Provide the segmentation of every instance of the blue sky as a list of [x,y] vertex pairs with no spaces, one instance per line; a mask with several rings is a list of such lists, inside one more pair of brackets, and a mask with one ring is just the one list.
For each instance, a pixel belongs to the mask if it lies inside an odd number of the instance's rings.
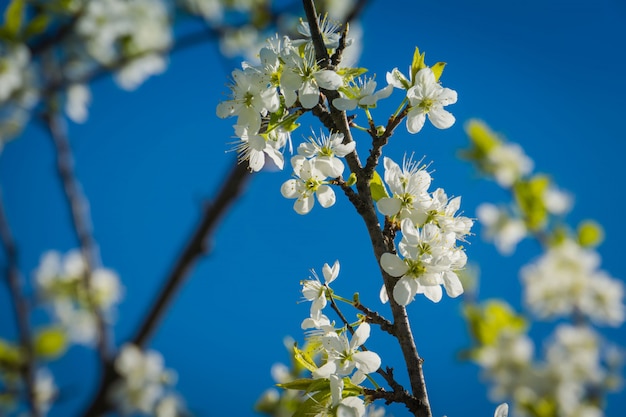
[[[625,202],[624,126],[626,7],[619,0],[498,2],[453,0],[434,2],[373,2],[363,12],[364,49],[360,65],[369,69],[383,85],[385,71],[408,68],[415,46],[426,52],[427,63],[448,62],[441,82],[459,93],[459,102],[449,108],[458,120],[450,130],[440,131],[428,126],[416,137],[399,128],[387,151],[398,161],[406,151],[432,162],[434,185],[463,198],[464,215],[475,217],[475,207],[483,201],[500,202],[509,198],[495,184],[478,179],[470,165],[455,158],[456,152],[467,145],[462,123],[473,117],[481,118],[512,141],[520,143],[535,162],[536,170],[550,174],[558,185],[575,194],[575,206],[568,218],[572,224],[591,217],[606,228],[606,240],[600,248],[604,267],[613,277],[626,278],[621,239],[626,233],[621,213]],[[335,285],[337,292],[348,297],[355,291],[373,308],[389,313],[377,300],[380,280],[363,225],[340,194],[336,206],[325,210],[318,205],[305,217],[296,214],[278,190],[290,172],[259,172],[213,238],[214,251],[197,265],[151,343],[179,373],[178,387],[198,416],[249,416],[255,399],[273,383],[269,373],[272,363],[288,360],[281,340],[288,335],[302,341],[300,322],[308,313],[308,304],[300,303],[299,280],[309,277],[309,270],[340,259],[342,271]],[[225,85],[233,62],[220,61],[214,45],[206,44],[174,54],[167,73],[152,79],[134,93],[120,91],[109,78],[95,82],[89,122],[69,127],[79,177],[91,204],[93,222],[104,265],[117,271],[125,283],[125,297],[118,309],[117,340],[124,341],[131,333],[199,218],[200,207],[212,196],[234,157],[228,151],[234,120],[217,119],[214,108],[227,92]],[[0,158],[0,181],[8,216],[19,247],[22,270],[29,278],[43,252],[52,248],[63,252],[76,247],[54,167],[51,142],[35,124],[18,140],[6,146]],[[423,358],[430,397],[435,416],[490,416],[494,408],[478,378],[477,367],[457,362],[456,355],[469,341],[459,313],[461,302],[444,297],[438,305],[421,298],[408,307],[418,347]],[[467,256],[482,270],[481,298],[503,296],[521,308],[518,269],[539,252],[531,241],[522,243],[517,257],[501,258],[478,235],[471,238]],[[95,370],[90,352],[74,347],[66,358],[52,365],[65,394],[63,407],[50,415],[66,416],[79,407],[90,385],[83,383]],[[398,351],[385,335],[376,333],[367,344],[401,375]],[[0,337],[10,337],[14,330],[4,289],[0,293]],[[402,98],[398,91],[372,114],[382,124]],[[624,393],[611,396],[608,417],[617,417],[626,406]],[[608,337],[626,347],[624,329],[602,329]],[[311,129],[304,125],[293,135],[296,142]]]

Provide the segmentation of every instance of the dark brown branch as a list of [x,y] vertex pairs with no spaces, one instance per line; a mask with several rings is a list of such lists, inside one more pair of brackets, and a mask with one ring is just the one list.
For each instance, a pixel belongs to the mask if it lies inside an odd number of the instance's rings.
[[[428,399],[422,365],[423,361],[418,354],[405,308],[396,303],[392,295],[389,300],[394,320],[395,334],[402,351],[408,374],[413,395],[417,400],[411,403],[410,411],[416,416],[421,417],[432,417],[432,413]],[[391,236],[382,233],[369,186],[370,178],[364,175],[356,151],[346,156],[346,160],[352,172],[358,176],[356,186],[360,202],[355,207],[365,222],[377,261],[385,252],[395,252],[395,244]],[[314,4],[312,0],[303,0],[303,2],[311,33],[311,39],[315,48],[317,60],[322,67],[331,69],[326,48],[321,35]],[[332,100],[339,96],[339,92],[326,90],[323,92],[328,99],[335,130],[344,134],[344,144],[352,141],[351,131],[345,112],[332,107]],[[388,294],[393,294],[393,288],[398,279],[387,274],[379,263],[379,268]]]
[[366,318],[368,322],[373,323],[377,325],[384,331],[391,335],[395,336],[395,329],[392,323],[388,320],[383,317],[377,312],[373,311],[361,304],[359,300],[355,299],[353,303],[353,306],[360,311],[364,313]]
[[364,167],[363,172],[366,177],[371,179],[374,171],[379,162],[379,159],[382,153],[382,149],[388,142],[394,131],[406,116],[408,112],[408,107],[405,107],[399,115],[390,118],[383,134],[379,136],[376,134],[375,127],[369,129],[373,139],[372,148],[366,162],[366,166]]
[[17,251],[5,212],[1,194],[0,192],[0,239],[4,248],[7,260],[6,271],[6,278],[15,315],[20,345],[25,357],[24,362],[20,368],[22,377],[26,391],[26,400],[31,413],[33,417],[38,417],[42,415],[35,397],[35,380],[34,355],[29,322],[29,312],[27,300],[24,298],[22,290],[22,277],[18,265],[18,258]]
[[[144,347],[154,332],[172,300],[198,260],[210,250],[207,242],[221,220],[231,206],[241,194],[247,182],[251,176],[247,169],[246,164],[234,164],[213,201],[204,211],[203,217],[193,232],[158,294],[136,332],[129,342]],[[106,366],[102,376],[99,389],[91,403],[83,414],[86,417],[99,417],[112,409],[108,401],[107,394],[110,387],[118,377],[110,360]]]
[[[393,374],[390,371],[391,368],[387,368],[387,372],[380,367],[379,367],[376,372],[381,375],[392,388],[396,389],[400,389],[401,391],[405,391],[403,387],[393,378]],[[337,305],[333,297],[331,292],[329,292],[329,296],[331,307],[336,313],[344,324],[352,336],[355,331],[343,314]],[[369,350],[363,345],[359,348],[363,351]]]

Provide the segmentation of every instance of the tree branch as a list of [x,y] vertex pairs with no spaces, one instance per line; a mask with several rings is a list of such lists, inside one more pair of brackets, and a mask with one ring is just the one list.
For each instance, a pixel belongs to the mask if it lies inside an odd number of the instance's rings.
[[[43,115],[55,148],[57,163],[57,171],[63,186],[64,193],[71,217],[72,224],[85,262],[85,271],[82,282],[85,287],[87,300],[90,309],[96,320],[98,339],[97,344],[99,354],[103,363],[107,361],[110,355],[109,346],[108,327],[102,312],[94,300],[91,289],[91,275],[94,269],[100,267],[99,250],[93,234],[88,201],[83,193],[82,188],[75,174],[73,155],[67,136],[65,123],[61,116],[50,110]],[[54,109],[54,104],[48,104],[48,109]]]
[[4,209],[1,193],[0,194],[0,239],[4,248],[7,258],[6,275],[7,283],[13,305],[21,348],[25,356],[25,362],[20,368],[26,391],[26,399],[31,413],[33,417],[41,417],[41,411],[36,400],[35,384],[34,354],[30,330],[28,305],[21,288],[22,278],[18,265],[18,257],[16,248]]
[[[418,354],[405,307],[396,303],[392,296],[389,301],[394,319],[395,335],[401,348],[406,365],[413,395],[416,399],[409,408],[414,415],[420,417],[432,417],[432,413],[428,399],[422,365],[423,361]],[[346,160],[352,172],[356,173],[357,179],[356,186],[360,202],[355,207],[365,222],[377,261],[385,252],[395,252],[395,245],[392,237],[384,234],[381,230],[371,194],[369,184],[371,176],[364,175],[356,151],[346,156]],[[302,0],[309,25],[318,63],[323,67],[331,69],[326,48],[322,38],[316,11],[312,0]],[[340,95],[337,91],[323,90],[330,104],[331,116],[334,122],[335,130],[344,134],[344,144],[353,140],[346,113],[335,108],[332,104],[332,100]],[[388,294],[393,294],[393,287],[398,280],[385,272],[379,263],[379,268]]]
[[[146,345],[178,290],[200,257],[208,252],[207,242],[226,212],[241,194],[247,182],[251,177],[245,164],[235,164],[222,184],[212,203],[204,210],[204,214],[175,263],[171,272],[165,281],[158,294],[134,335],[129,342],[142,347]],[[83,414],[86,417],[99,417],[112,409],[108,401],[108,390],[119,377],[115,371],[112,361],[108,361],[101,378],[99,389],[91,403]]]

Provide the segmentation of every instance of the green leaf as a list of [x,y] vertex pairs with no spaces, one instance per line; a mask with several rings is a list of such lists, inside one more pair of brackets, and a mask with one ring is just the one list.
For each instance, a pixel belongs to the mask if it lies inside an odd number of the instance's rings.
[[378,173],[374,170],[373,176],[370,182],[370,189],[372,196],[373,200],[376,202],[382,198],[389,197],[389,195],[383,183],[382,179]]
[[276,384],[278,387],[286,389],[300,390],[305,391],[309,391],[309,387],[317,380],[305,378],[300,378],[302,379],[297,379],[289,382]]
[[38,331],[35,336],[34,341],[34,349],[37,356],[49,359],[53,359],[58,357],[64,353],[67,347],[67,338],[65,333],[61,327],[53,326]]
[[577,237],[579,242],[581,246],[586,247],[595,247],[599,245],[604,239],[604,232],[602,226],[596,222],[592,220],[587,220],[580,223],[577,230]]
[[357,178],[355,173],[351,173],[347,181],[346,180],[346,185],[350,187],[357,183]]
[[341,76],[346,80],[350,80],[359,76],[369,71],[365,68],[340,68],[336,70],[336,73]]
[[25,0],[12,0],[11,2],[5,11],[4,16],[4,23],[3,28],[6,34],[13,38],[17,38],[19,33],[21,29],[24,16]]
[[31,36],[38,35],[44,32],[47,28],[50,21],[50,16],[46,14],[39,14],[32,19],[27,25],[25,29],[25,37],[27,38]]
[[314,416],[318,414],[321,408],[324,408],[328,401],[330,396],[330,391],[326,392],[327,393],[319,392],[310,396],[307,400],[301,403],[296,411],[292,417],[309,417]]
[[432,66],[431,69],[432,70],[435,77],[436,81],[440,81],[439,80],[447,63],[443,62],[438,62]]
[[531,230],[539,230],[545,225],[548,215],[548,213],[543,200],[543,196],[550,184],[550,179],[544,175],[537,175],[525,181],[520,181],[514,185],[514,193],[516,201],[525,218],[527,227]]
[[16,346],[11,343],[4,340],[0,338],[0,369],[5,368],[16,370],[23,362],[23,358],[20,349]]
[[501,145],[502,141],[498,137],[485,123],[477,119],[471,119],[465,126],[466,133],[476,149],[478,155],[485,155],[496,147]]
[[418,71],[421,69],[426,67],[424,60],[425,58],[425,53],[420,54],[419,49],[417,46],[415,49],[413,58],[411,66],[411,79],[414,84],[415,82],[415,77]]
[[294,359],[301,365],[310,371],[313,372],[319,368],[317,366],[311,357],[305,352],[301,350],[296,346],[294,345],[293,349]]

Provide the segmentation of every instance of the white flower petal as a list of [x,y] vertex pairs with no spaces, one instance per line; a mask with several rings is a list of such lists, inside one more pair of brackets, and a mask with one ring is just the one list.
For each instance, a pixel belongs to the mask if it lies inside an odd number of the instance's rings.
[[455,117],[449,112],[440,107],[434,107],[428,112],[428,117],[431,123],[436,127],[440,129],[446,129],[452,126],[455,121]]
[[396,198],[384,197],[379,199],[377,203],[377,207],[380,212],[384,215],[390,217],[396,215],[400,210],[402,206],[402,202]]
[[343,79],[340,75],[335,72],[331,70],[322,70],[315,73],[314,77],[320,87],[329,90],[336,90],[343,85]]
[[449,297],[454,298],[462,294],[464,290],[461,282],[457,275],[452,271],[444,271],[443,276],[444,286],[447,294]]
[[357,368],[361,371],[367,374],[374,372],[379,369],[381,363],[381,359],[379,355],[374,352],[370,351],[358,351],[353,356],[354,361],[357,363]]
[[414,134],[419,132],[422,128],[425,122],[425,115],[420,108],[414,108],[407,114],[406,124],[408,132]]
[[384,253],[380,259],[380,263],[383,269],[389,274],[394,277],[400,277],[404,275],[408,271],[408,267],[405,262],[396,255],[391,253]]
[[403,277],[398,281],[394,287],[393,293],[394,299],[399,305],[405,306],[409,304],[413,299],[416,293],[417,289],[417,282],[412,278]]
[[335,194],[333,190],[330,186],[326,185],[322,185],[318,187],[316,193],[317,199],[322,207],[327,208],[335,204],[336,198]]
[[294,209],[298,214],[302,214],[302,215],[306,214],[310,212],[314,204],[314,199],[308,196],[304,196],[297,199],[294,204]]

